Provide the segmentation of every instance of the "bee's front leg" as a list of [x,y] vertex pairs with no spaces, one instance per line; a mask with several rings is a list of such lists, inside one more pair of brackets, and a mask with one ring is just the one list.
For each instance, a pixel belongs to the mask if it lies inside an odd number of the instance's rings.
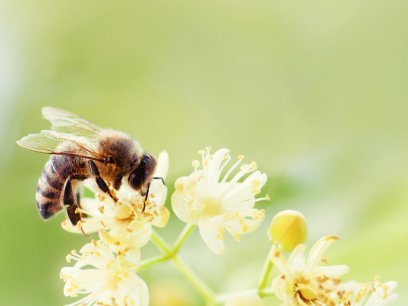
[[[146,192],[145,194],[144,203],[142,208],[142,212],[143,214],[146,208],[146,203],[148,200],[150,189],[151,183],[149,182],[147,186]],[[157,180],[161,180],[164,186],[166,186],[165,182],[163,177],[153,177],[152,180],[154,179]]]
[[147,188],[145,195],[144,202],[143,201],[142,213],[144,213],[146,208],[146,203],[148,200],[150,189],[150,185],[152,184],[148,183]]
[[123,175],[119,174],[117,174],[114,180],[114,184],[113,185],[115,190],[119,190],[122,184],[122,181]]
[[116,202],[118,201],[118,199],[111,191],[107,184],[100,175],[99,168],[98,170],[97,166],[93,160],[89,160],[88,163],[89,168],[91,173],[95,178],[96,182],[98,186],[102,191],[106,193]]

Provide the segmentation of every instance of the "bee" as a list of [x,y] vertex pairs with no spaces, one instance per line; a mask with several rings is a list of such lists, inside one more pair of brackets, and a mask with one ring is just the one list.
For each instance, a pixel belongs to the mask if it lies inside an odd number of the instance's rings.
[[[156,166],[156,161],[153,156],[143,151],[139,143],[127,134],[122,132],[109,129],[103,129],[79,116],[64,110],[45,106],[42,110],[43,117],[51,122],[51,130],[44,130],[36,134],[30,134],[17,141],[18,145],[27,149],[51,155],[44,167],[41,175],[38,181],[36,193],[36,202],[38,211],[43,219],[48,219],[65,208],[69,219],[74,226],[81,220],[79,188],[81,182],[89,178],[94,178],[99,188],[116,202],[115,190],[119,190],[124,180],[130,187],[139,192],[145,197],[147,201],[151,179],[161,179],[164,185],[164,178],[152,177]],[[144,203],[142,212],[146,209]]]

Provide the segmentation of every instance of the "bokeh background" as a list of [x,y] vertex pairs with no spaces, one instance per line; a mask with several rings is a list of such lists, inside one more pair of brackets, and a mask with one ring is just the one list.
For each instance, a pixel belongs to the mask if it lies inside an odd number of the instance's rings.
[[[15,141],[26,134],[48,128],[48,123],[41,118],[40,109],[46,105],[61,107],[77,113],[100,125],[125,131],[136,137],[149,152],[156,154],[163,149],[168,150],[172,161],[167,185],[172,186],[176,177],[189,173],[198,150],[210,144],[213,148],[228,147],[235,156],[243,152],[248,160],[255,160],[269,176],[266,191],[272,196],[271,202],[258,205],[267,209],[266,221],[258,232],[244,237],[240,245],[229,241],[229,252],[223,257],[212,255],[195,233],[188,241],[181,255],[216,291],[231,291],[255,286],[269,246],[265,232],[270,218],[281,209],[298,209],[304,213],[310,224],[310,244],[325,234],[339,234],[343,239],[327,254],[331,263],[347,263],[352,271],[348,278],[369,281],[375,275],[381,275],[383,280],[397,280],[401,297],[397,305],[408,305],[408,119],[408,2],[400,0],[381,1],[373,0],[295,1],[291,0],[219,1],[156,1],[0,0],[0,189],[0,305],[27,306],[53,306],[68,303],[62,293],[63,283],[59,279],[59,268],[65,264],[65,254],[85,243],[85,238],[63,232],[60,227],[61,215],[46,223],[38,217],[34,203],[36,182],[47,156],[26,151],[16,146]],[[200,299],[171,265],[163,264],[141,274],[151,286],[152,306],[202,305]],[[169,226],[160,232],[171,242],[183,226],[174,216]],[[148,257],[156,251],[148,246],[143,253]]]

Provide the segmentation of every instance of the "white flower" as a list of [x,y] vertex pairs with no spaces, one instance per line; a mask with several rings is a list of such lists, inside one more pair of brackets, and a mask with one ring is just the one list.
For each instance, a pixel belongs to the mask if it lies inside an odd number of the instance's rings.
[[391,304],[398,299],[398,294],[393,292],[397,286],[397,282],[392,281],[384,283],[382,283],[378,280],[375,280],[373,284],[369,287],[367,291],[372,293],[367,294],[367,298],[365,302],[358,304],[353,305],[360,306],[385,306]]
[[[169,218],[169,211],[164,206],[167,194],[167,188],[161,180],[152,180],[148,199],[145,204],[145,197],[125,184],[116,193],[118,200],[116,203],[108,196],[100,190],[96,184],[94,179],[88,179],[83,183],[96,194],[94,198],[82,198],[80,204],[82,213],[86,216],[74,227],[68,219],[63,221],[62,225],[65,230],[76,233],[83,233],[87,234],[98,232],[101,239],[110,244],[117,252],[122,253],[142,247],[149,241],[153,225],[162,227],[166,224]],[[168,156],[166,152],[163,152],[159,155],[157,168],[154,176],[161,177],[166,177],[168,166]],[[146,205],[144,212],[143,205]]]
[[175,184],[176,190],[172,196],[172,205],[175,213],[184,222],[198,225],[201,236],[210,249],[216,253],[221,253],[225,252],[224,235],[226,229],[236,240],[240,240],[240,235],[251,232],[258,228],[264,217],[264,210],[254,209],[255,202],[269,198],[268,197],[256,198],[267,179],[266,174],[256,170],[256,166],[254,162],[242,165],[234,176],[232,175],[242,161],[243,157],[239,157],[238,161],[224,174],[225,169],[231,158],[227,149],[221,149],[212,154],[209,148],[200,152],[203,162],[193,161],[194,171],[191,175],[179,178]]
[[384,283],[381,283],[377,277],[372,283],[364,284],[365,283],[349,282],[345,283],[340,286],[336,295],[340,298],[336,305],[337,306],[349,305],[354,306],[385,306],[390,305],[397,300],[398,294],[393,292],[398,284],[392,281]]
[[334,236],[325,236],[315,243],[306,258],[305,253],[306,246],[303,244],[298,245],[291,254],[287,261],[281,251],[276,247],[272,253],[271,258],[273,263],[281,273],[272,281],[272,291],[283,303],[283,305],[292,306],[300,305],[304,306],[313,305],[337,305],[338,298],[336,295],[338,286],[341,282],[339,277],[345,274],[349,271],[348,267],[343,265],[333,266],[320,266],[323,261],[323,254],[334,241],[339,239]]
[[263,301],[258,295],[254,293],[249,293],[251,294],[245,294],[237,296],[232,297],[226,302],[225,306],[262,306],[264,305]]
[[86,296],[67,306],[72,306],[76,305],[85,306],[107,306],[111,305],[120,306],[147,306],[149,303],[149,298],[148,289],[145,283],[135,272],[137,267],[133,262],[129,261],[122,255],[114,255],[108,245],[100,241],[98,242],[94,241],[85,245],[78,253],[74,251],[66,257],[68,262],[73,261],[76,263],[71,267],[62,267],[60,277],[65,281],[64,292],[65,296],[76,297],[79,295],[86,295]]
[[332,243],[339,239],[335,236],[325,236],[315,243],[306,258],[305,253],[306,246],[303,244],[298,245],[291,254],[287,261],[276,246],[272,252],[271,260],[281,273],[272,280],[272,292],[282,301],[284,306],[309,306],[313,305],[320,306],[384,306],[389,305],[397,299],[398,295],[393,292],[396,287],[396,282],[381,283],[377,278],[374,282],[368,284],[353,282],[342,283],[339,277],[349,272],[348,267],[344,265],[330,266],[323,266],[319,264],[326,262],[322,256]]

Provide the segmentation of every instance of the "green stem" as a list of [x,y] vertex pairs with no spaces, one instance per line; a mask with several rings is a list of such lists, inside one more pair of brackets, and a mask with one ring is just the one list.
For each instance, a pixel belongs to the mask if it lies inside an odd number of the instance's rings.
[[165,253],[165,255],[156,257],[143,261],[140,266],[139,270],[145,269],[156,264],[169,260],[173,256],[177,255],[185,241],[195,228],[195,225],[187,224],[177,239],[175,244],[173,248],[171,249],[157,233],[153,233],[152,238],[152,242],[161,250]]
[[239,292],[219,295],[217,296],[209,286],[200,278],[177,256],[182,246],[194,229],[196,227],[191,224],[187,224],[177,239],[172,249],[157,232],[152,232],[151,240],[163,254],[163,255],[142,262],[139,270],[147,268],[161,262],[171,261],[179,271],[203,297],[206,301],[206,306],[214,306],[217,304],[223,304],[232,297],[236,296],[240,296],[246,293],[257,293],[261,297],[265,297],[273,295],[270,289],[266,289],[269,278],[273,265],[270,259],[274,250],[273,246],[265,262],[259,283],[258,288],[249,290],[244,292]]
[[173,252],[174,254],[178,254],[182,246],[188,237],[193,231],[195,229],[195,225],[193,224],[187,224],[177,239],[173,248]]
[[171,260],[172,262],[179,271],[191,284],[205,299],[208,306],[215,305],[215,295],[213,291],[208,287],[206,283],[195,274],[177,255],[176,250],[178,251],[185,240],[192,231],[192,226],[190,225],[185,228],[185,229],[180,236],[175,245],[175,249],[171,249],[163,239],[155,232],[153,232],[151,237],[153,242],[162,252],[166,258],[166,260]]
[[151,240],[156,246],[159,249],[165,254],[168,256],[169,256],[172,254],[172,250],[160,236],[160,235],[153,231],[151,236]]
[[260,295],[262,297],[275,296],[275,293],[271,290],[273,289],[265,289],[265,291],[264,289]]
[[198,292],[200,292],[207,302],[208,305],[213,305],[215,300],[214,297],[215,295],[213,291],[209,288],[205,282],[201,279],[177,256],[176,256],[171,259],[173,263],[176,267],[184,276]]
[[271,257],[274,250],[274,247],[272,247],[264,264],[258,287],[258,293],[261,297],[266,296],[265,292],[264,292],[267,285],[268,279],[269,281],[269,276],[272,270],[273,266],[273,264],[271,260]]
[[141,263],[138,270],[140,270],[139,271],[150,267],[158,263],[164,262],[168,260],[169,258],[169,256],[167,255],[162,255],[164,256],[160,256],[149,259],[141,262]]

